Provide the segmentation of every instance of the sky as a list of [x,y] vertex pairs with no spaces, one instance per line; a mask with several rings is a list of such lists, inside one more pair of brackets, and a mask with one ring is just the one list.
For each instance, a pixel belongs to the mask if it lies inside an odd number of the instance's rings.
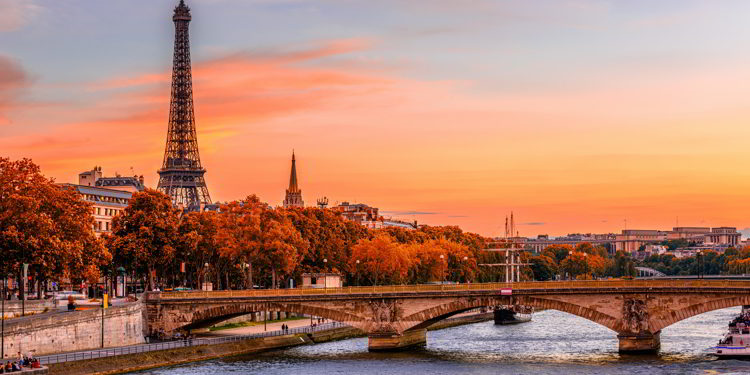
[[[296,154],[300,188],[307,206],[326,195],[333,204],[344,201],[370,204],[389,217],[435,225],[454,225],[488,236],[502,235],[505,216],[513,210],[520,235],[615,232],[625,229],[668,229],[674,226],[750,226],[750,65],[750,2],[743,0],[452,0],[186,0],[194,15],[190,27],[198,143],[212,200],[224,202],[255,194],[271,205],[281,204],[288,183],[292,149]],[[0,157],[31,158],[58,182],[76,182],[79,173],[100,165],[105,175],[144,175],[148,187],[156,186],[166,138],[174,28],[171,17],[176,0],[0,0]]]

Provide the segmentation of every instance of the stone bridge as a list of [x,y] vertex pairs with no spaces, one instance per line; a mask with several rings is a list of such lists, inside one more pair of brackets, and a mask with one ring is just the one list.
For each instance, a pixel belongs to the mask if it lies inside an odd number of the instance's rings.
[[146,295],[148,332],[166,331],[204,327],[232,317],[260,311],[282,311],[313,315],[344,323],[361,330],[369,336],[369,350],[386,350],[426,344],[426,328],[435,322],[465,311],[479,307],[509,305],[530,306],[539,309],[553,309],[579,316],[609,328],[618,335],[620,352],[654,352],[660,348],[660,333],[663,328],[686,318],[713,310],[735,306],[750,305],[750,281],[724,280],[610,280],[606,281],[570,281],[462,284],[446,285],[412,285],[315,289],[294,289],[202,292],[151,292]]

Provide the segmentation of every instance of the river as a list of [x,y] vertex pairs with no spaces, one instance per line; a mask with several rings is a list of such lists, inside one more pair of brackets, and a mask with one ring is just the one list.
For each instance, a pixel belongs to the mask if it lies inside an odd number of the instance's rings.
[[582,318],[552,310],[535,313],[532,322],[513,326],[495,326],[492,321],[428,332],[428,343],[425,349],[398,353],[368,353],[366,337],[294,348],[284,350],[146,371],[140,374],[167,375],[192,375],[213,373],[250,374],[302,374],[306,375],[363,374],[383,375],[388,374],[552,374],[556,375],[619,374],[750,374],[750,361],[718,360],[707,354],[706,349],[716,344],[726,330],[727,323],[740,311],[739,307],[710,312],[690,318],[666,328],[661,333],[662,347],[660,355],[644,356],[618,355],[616,333]]

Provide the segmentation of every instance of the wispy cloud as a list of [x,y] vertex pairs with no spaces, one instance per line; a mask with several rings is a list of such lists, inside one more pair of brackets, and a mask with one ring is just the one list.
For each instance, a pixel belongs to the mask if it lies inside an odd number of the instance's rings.
[[532,226],[542,226],[548,224],[544,222],[524,222],[519,224],[519,225]]
[[8,113],[14,106],[19,105],[19,98],[22,91],[30,85],[30,78],[24,70],[21,64],[7,57],[0,55],[0,126],[5,125],[11,122],[4,114]]
[[6,32],[18,30],[32,20],[35,15],[41,10],[41,7],[32,0],[2,0],[0,3],[0,32]]
[[441,213],[437,212],[420,211],[412,210],[405,210],[397,211],[399,210],[395,211],[382,211],[380,212],[384,214],[397,215],[408,215],[412,216],[429,215],[437,215]]

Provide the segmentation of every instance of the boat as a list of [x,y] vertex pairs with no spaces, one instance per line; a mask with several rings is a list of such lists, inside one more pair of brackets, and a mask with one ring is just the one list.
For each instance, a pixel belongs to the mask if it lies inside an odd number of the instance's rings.
[[517,312],[510,309],[503,308],[499,309],[494,309],[494,321],[496,325],[506,325],[523,323],[531,321],[532,316],[531,311],[527,312]]
[[719,358],[732,359],[750,359],[750,306],[743,306],[742,313],[730,322],[728,327],[728,331],[713,350],[715,350],[713,354]]

